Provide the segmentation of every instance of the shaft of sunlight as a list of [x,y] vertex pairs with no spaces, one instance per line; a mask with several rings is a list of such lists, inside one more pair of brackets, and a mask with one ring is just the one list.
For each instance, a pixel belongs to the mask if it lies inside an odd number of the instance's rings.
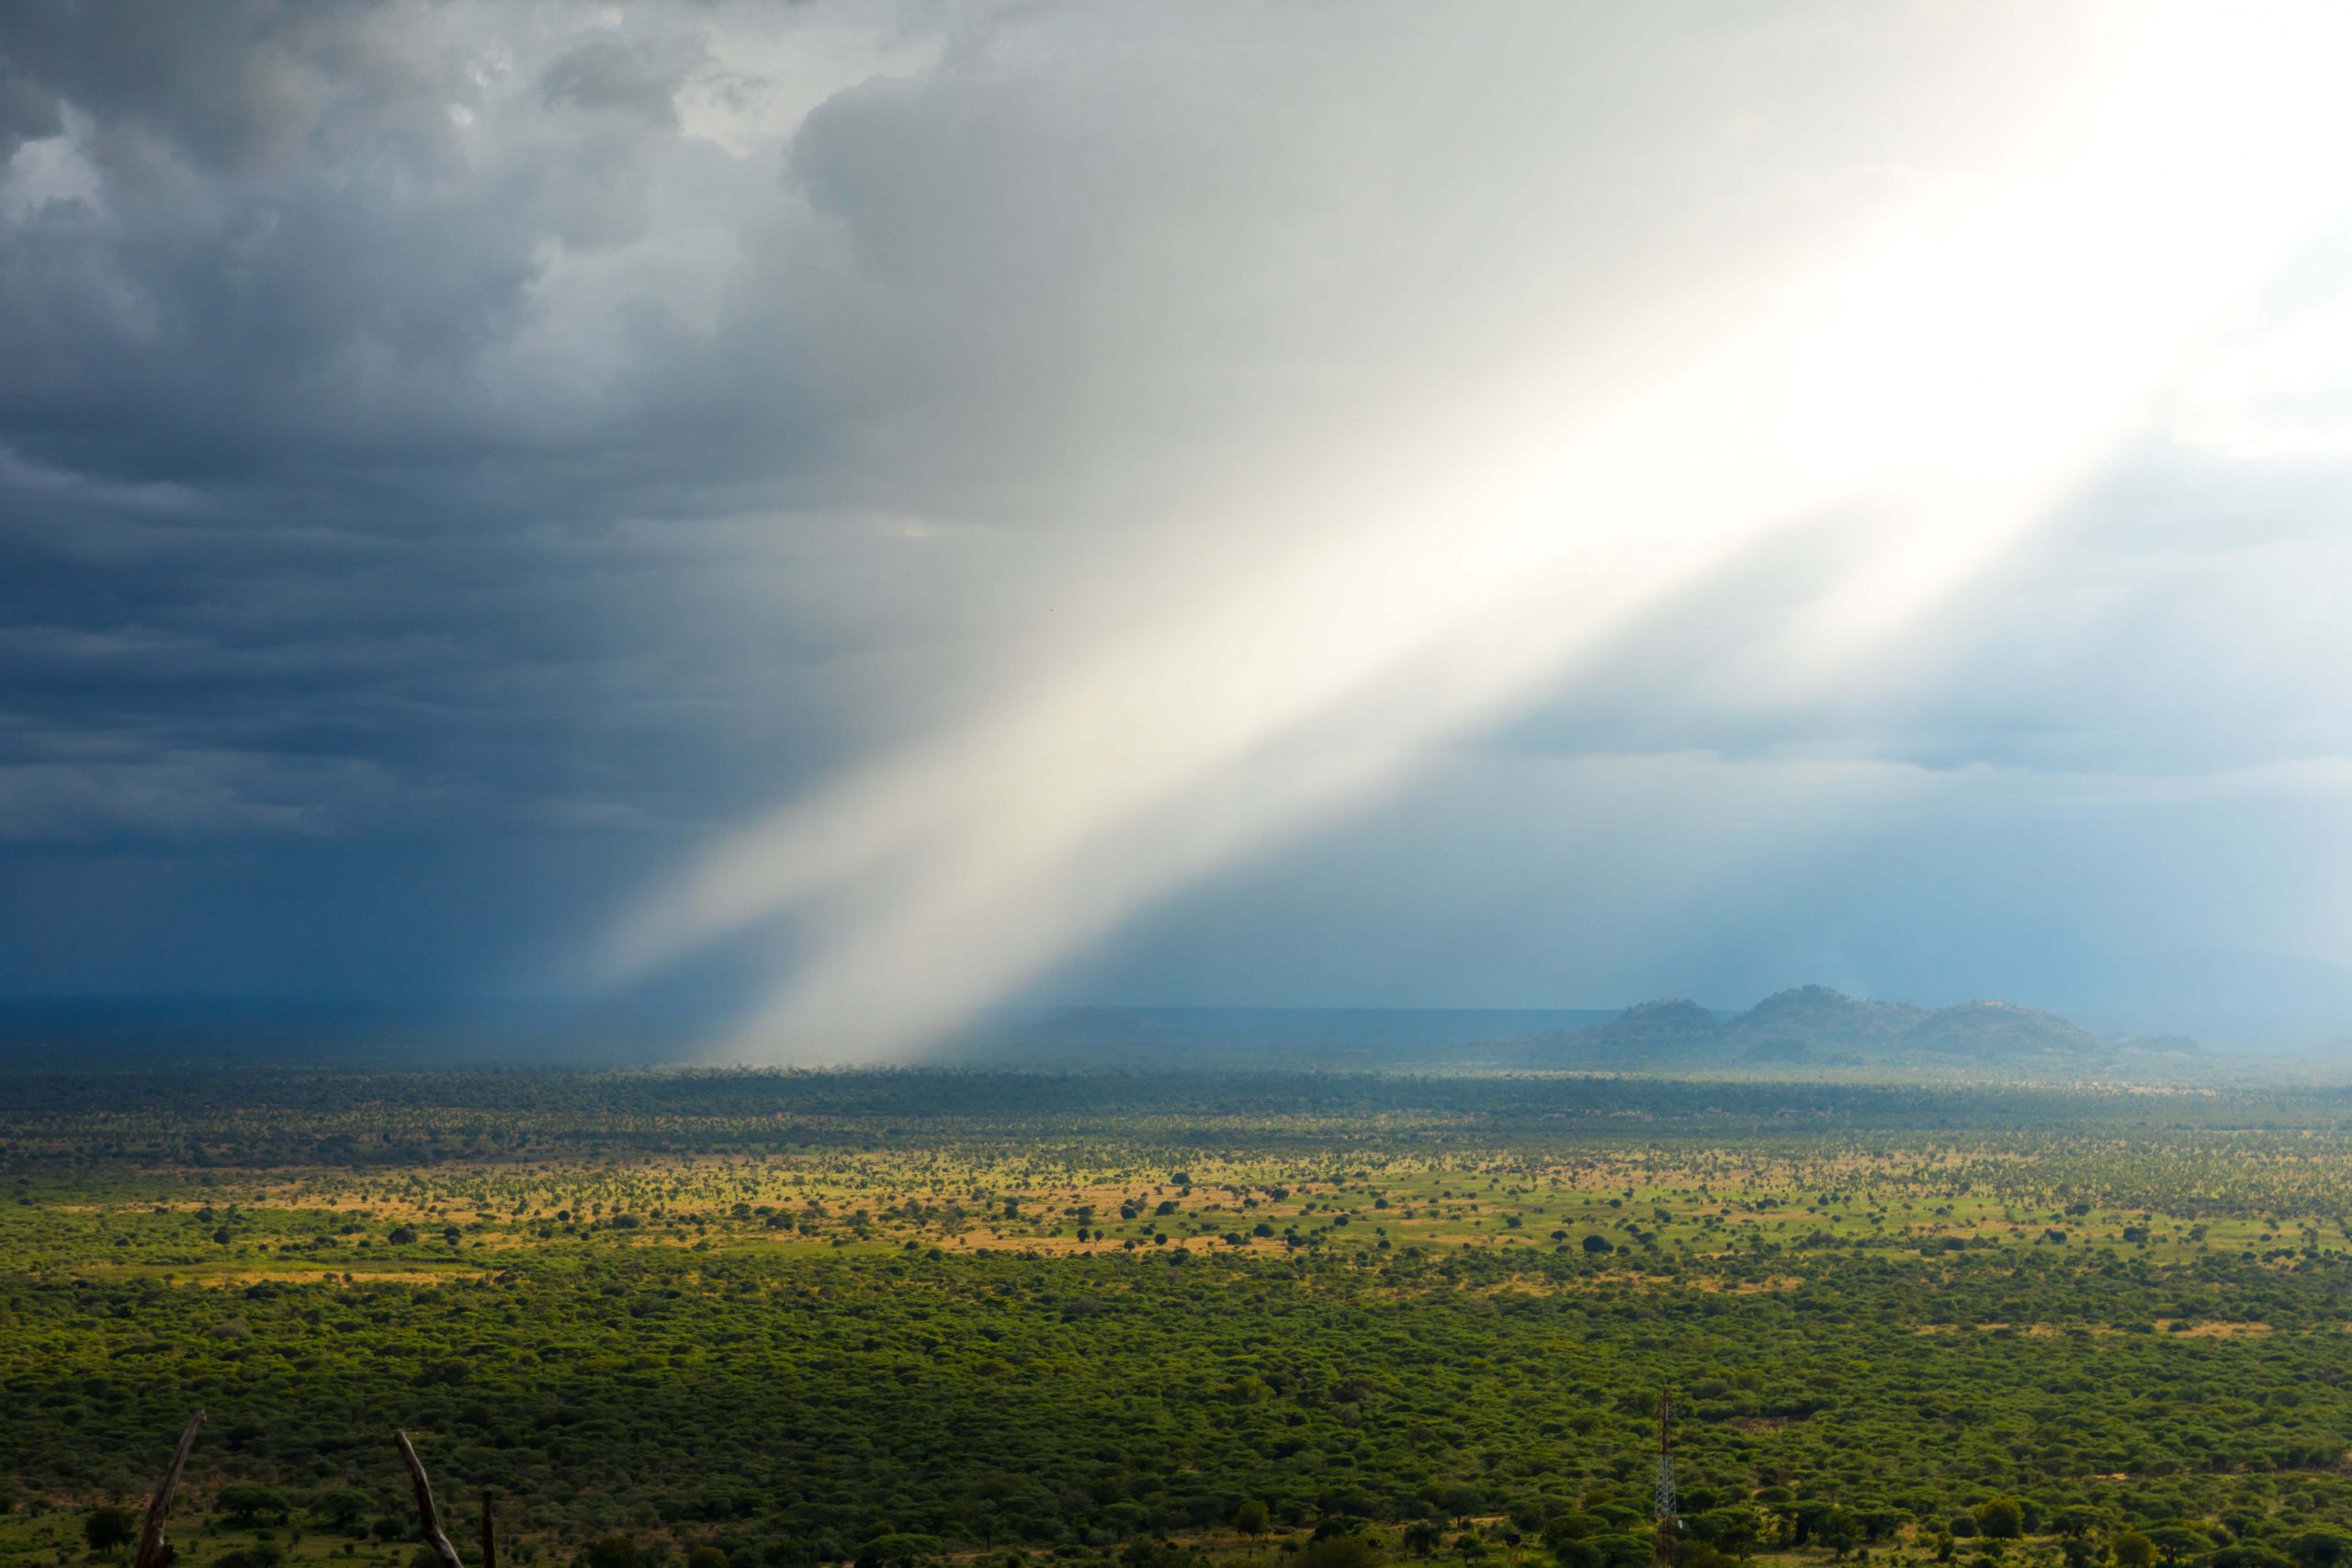
[[1066,658],[1056,671],[926,744],[854,773],[729,840],[641,911],[616,942],[614,967],[631,974],[781,912],[807,919],[815,945],[722,1057],[841,1061],[890,1056],[935,1039],[1182,886],[1398,784],[1421,758],[1521,706],[1668,596],[1776,528],[1844,511],[1861,518],[1864,545],[1821,598],[1787,606],[1787,659],[1768,678],[1794,697],[1835,687],[1951,590],[1997,559],[2132,433],[2142,409],[2215,321],[2320,217],[2336,182],[2320,171],[2343,130],[2325,74],[2341,26],[2324,11],[2243,15],[2118,11],[2112,45],[2060,86],[2079,97],[2062,131],[2026,137],[2014,162],[1864,206],[1786,267],[1711,279],[1706,297],[1644,300],[1649,320],[1716,322],[1657,335],[1645,360],[1622,365],[1607,407],[1567,394],[1549,369],[1577,359],[1574,331],[1531,326],[1521,358],[1431,389],[1424,417],[1269,477],[1261,526],[1241,497],[1225,508],[1253,536],[1292,541],[1179,609]]

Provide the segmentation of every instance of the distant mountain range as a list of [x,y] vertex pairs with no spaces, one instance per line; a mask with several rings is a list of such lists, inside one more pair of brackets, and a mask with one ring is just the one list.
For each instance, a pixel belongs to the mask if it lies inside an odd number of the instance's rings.
[[1643,1002],[1607,1022],[1554,1033],[1528,1043],[1527,1065],[1566,1068],[1688,1072],[1781,1067],[2038,1070],[2075,1071],[2199,1055],[2197,1043],[2176,1035],[2109,1042],[2055,1014],[1998,1001],[1973,1001],[1930,1010],[1901,1003],[1856,998],[1822,986],[1807,986],[1780,992],[1728,1020],[1685,999]]
[[[2252,1058],[2224,1049],[2210,1055],[2180,1035],[2105,1039],[2058,1015],[1994,1000],[1933,1010],[1853,998],[1817,985],[1781,991],[1741,1013],[1712,1010],[1689,1000],[1651,1000],[1625,1010],[1077,1006],[1008,1014],[984,1021],[925,1056],[928,1064],[1064,1071],[1144,1070],[1389,1072],[1586,1071],[1780,1077],[1855,1072],[1896,1077],[2196,1078],[2243,1069]],[[0,997],[0,1067],[127,1067],[206,1065],[426,1067],[477,1064],[603,1066],[689,1061],[720,1024],[687,1007],[594,1005],[443,1011],[271,998]],[[2300,1060],[2352,1064],[2352,1040]]]
[[1651,1000],[1623,1010],[1334,1010],[1078,1007],[1000,1024],[942,1053],[942,1059],[968,1064],[1045,1067],[1429,1071],[1546,1070],[1786,1076],[1855,1070],[1899,1075],[1997,1077],[2164,1076],[2204,1060],[2197,1043],[2178,1036],[2109,1040],[2055,1014],[1998,1001],[1975,1001],[1935,1010],[1854,998],[1819,985],[1777,992],[1741,1014],[1718,1013],[1690,1000]]

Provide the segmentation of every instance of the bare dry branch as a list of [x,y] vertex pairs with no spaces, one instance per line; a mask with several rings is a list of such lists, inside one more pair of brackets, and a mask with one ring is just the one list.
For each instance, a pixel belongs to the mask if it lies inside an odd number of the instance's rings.
[[425,1539],[447,1568],[465,1568],[460,1558],[440,1524],[426,1474],[405,1430],[397,1430],[396,1435],[398,1445],[412,1479]]
[[167,1467],[150,1502],[134,1558],[134,1568],[168,1568],[178,1553],[164,1537],[165,1523],[178,1481],[198,1431],[206,1419],[203,1411],[197,1412],[181,1436]]

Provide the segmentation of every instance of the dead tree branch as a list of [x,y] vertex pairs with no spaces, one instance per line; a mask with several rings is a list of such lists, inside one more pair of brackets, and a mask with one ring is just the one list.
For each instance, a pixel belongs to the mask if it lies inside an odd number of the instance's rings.
[[178,1552],[165,1539],[165,1523],[178,1481],[205,1416],[201,1410],[194,1416],[180,1438],[168,1465],[150,1502],[138,1543],[133,1568],[169,1568]]
[[461,1559],[440,1524],[426,1474],[405,1430],[396,1430],[396,1437],[399,1448],[412,1479],[425,1540],[447,1568],[464,1568]]

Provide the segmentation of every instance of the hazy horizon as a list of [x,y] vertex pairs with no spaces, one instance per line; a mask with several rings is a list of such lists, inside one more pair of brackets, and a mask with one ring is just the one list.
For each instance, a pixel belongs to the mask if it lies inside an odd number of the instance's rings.
[[[2100,1043],[2088,1055],[2043,1056],[2005,1046],[1949,1061],[1919,1053],[1888,1055],[1833,1038],[1789,1059],[1743,1050],[1742,1021],[1823,987],[1805,985],[1730,1006],[1662,996],[1605,1006],[1385,1007],[1351,1005],[1036,1001],[989,1010],[890,1065],[950,1070],[1416,1073],[1610,1073],[1632,1069],[1670,1075],[1804,1077],[1823,1072],[1879,1081],[1951,1077],[1975,1081],[2181,1084],[2274,1078],[2352,1070],[2347,1041],[2329,1020],[2311,1020],[2304,1028],[2188,1034],[2089,1015],[2064,1015],[2003,998],[1843,998],[1905,1008],[1926,1021],[1987,1008],[2008,1010]],[[305,1067],[374,1072],[482,1066],[611,1069],[791,1066],[830,1070],[871,1066],[854,1052],[831,1059],[813,1051],[786,1065],[712,1055],[708,1044],[729,1020],[706,1002],[548,998],[424,1007],[311,997],[79,997],[0,996],[0,1067],[112,1071],[150,1067]],[[1616,1032],[1653,1010],[1695,1007],[1731,1032],[1697,1057],[1625,1047]]]

